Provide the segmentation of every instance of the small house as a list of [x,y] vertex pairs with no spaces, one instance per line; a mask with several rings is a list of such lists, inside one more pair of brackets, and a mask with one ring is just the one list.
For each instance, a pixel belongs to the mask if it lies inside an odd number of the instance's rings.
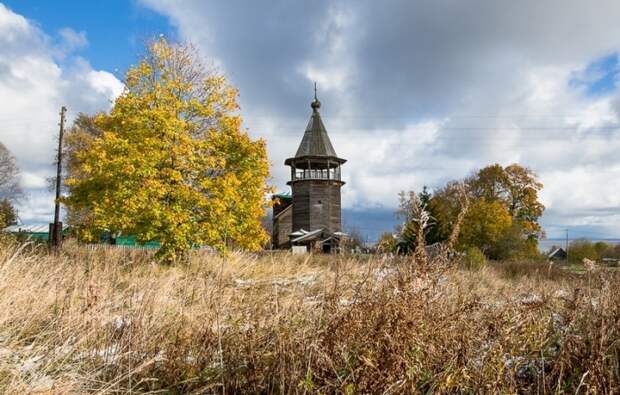
[[566,260],[567,258],[567,253],[563,248],[559,247],[554,247],[548,255],[547,257],[548,259],[553,261]]
[[608,257],[604,257],[603,259],[602,257],[602,262],[604,265],[611,266],[618,266],[619,264],[619,259],[615,258]]
[[307,251],[312,252],[318,252],[329,253],[338,252],[342,241],[346,238],[347,234],[340,232],[332,232],[322,228],[311,231],[307,231],[303,229],[290,233],[289,238],[290,238],[290,242],[293,247],[304,246]]

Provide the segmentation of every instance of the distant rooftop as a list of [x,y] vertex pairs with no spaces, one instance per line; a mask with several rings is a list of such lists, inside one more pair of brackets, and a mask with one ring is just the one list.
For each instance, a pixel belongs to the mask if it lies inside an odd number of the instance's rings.
[[[48,233],[49,229],[49,224],[15,224],[17,225],[12,225],[5,228],[4,229],[5,232],[14,233],[24,232],[27,233]],[[68,225],[63,224],[63,230],[68,229]]]
[[291,193],[287,191],[288,192],[284,192],[274,193],[272,196],[272,198],[288,199],[292,199],[292,197]]

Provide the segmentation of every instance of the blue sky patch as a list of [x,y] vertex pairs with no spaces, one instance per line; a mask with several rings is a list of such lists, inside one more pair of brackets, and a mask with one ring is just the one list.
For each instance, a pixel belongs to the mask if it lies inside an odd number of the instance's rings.
[[131,0],[81,1],[66,2],[42,0],[9,0],[3,2],[7,7],[17,13],[25,16],[53,39],[61,40],[60,31],[66,27],[78,32],[85,32],[88,45],[77,50],[76,54],[88,60],[94,69],[112,72],[121,78],[130,65],[136,63],[139,54],[143,53],[144,43],[162,33],[168,37],[176,37],[176,31],[169,23],[167,18]]
[[585,69],[575,72],[569,81],[569,85],[574,88],[581,89],[589,96],[600,96],[608,94],[614,91],[618,83],[618,74],[620,71],[620,65],[618,53],[614,53],[596,60],[588,65]]

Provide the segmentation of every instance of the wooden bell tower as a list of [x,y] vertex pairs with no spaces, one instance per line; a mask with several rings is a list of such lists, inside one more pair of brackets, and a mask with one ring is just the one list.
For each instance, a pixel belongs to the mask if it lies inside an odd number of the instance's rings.
[[341,231],[341,188],[345,183],[341,177],[341,165],[347,161],[338,157],[331,143],[319,112],[321,104],[316,95],[316,83],[314,99],[311,104],[312,113],[301,142],[295,156],[285,160],[285,164],[291,168],[291,178],[287,184],[291,186],[292,194],[292,233],[302,230],[313,232],[322,229],[326,235]]

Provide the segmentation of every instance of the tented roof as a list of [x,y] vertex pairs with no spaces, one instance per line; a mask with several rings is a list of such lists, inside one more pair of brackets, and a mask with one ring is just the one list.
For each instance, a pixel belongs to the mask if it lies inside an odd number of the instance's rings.
[[337,155],[330,140],[317,107],[313,108],[313,112],[306,128],[301,142],[295,155],[296,158],[308,156],[314,156],[337,157]]

